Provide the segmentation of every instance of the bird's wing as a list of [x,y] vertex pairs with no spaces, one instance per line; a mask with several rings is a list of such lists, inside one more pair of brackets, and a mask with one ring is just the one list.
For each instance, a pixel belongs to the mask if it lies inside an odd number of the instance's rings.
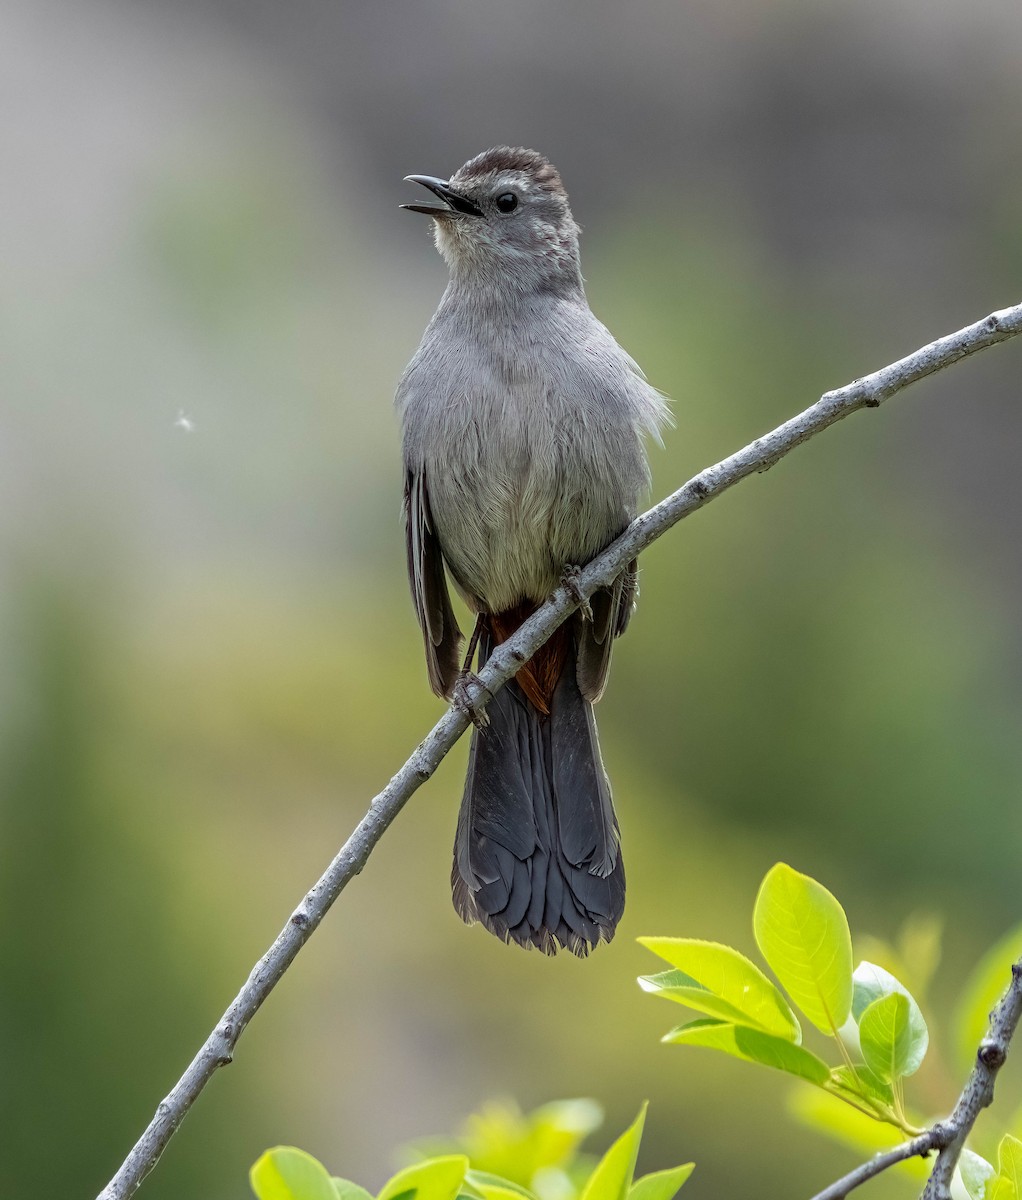
[[582,695],[593,704],[599,700],[605,687],[610,665],[613,640],[625,631],[636,602],[638,590],[637,562],[633,560],[610,588],[598,590],[591,598],[592,622],[576,617],[578,636],[577,680]]
[[422,470],[408,472],[406,476],[403,511],[405,522],[408,575],[415,609],[423,634],[429,682],[435,694],[449,699],[459,672],[459,651],[462,635],[452,610],[442,555],[433,524],[425,474]]

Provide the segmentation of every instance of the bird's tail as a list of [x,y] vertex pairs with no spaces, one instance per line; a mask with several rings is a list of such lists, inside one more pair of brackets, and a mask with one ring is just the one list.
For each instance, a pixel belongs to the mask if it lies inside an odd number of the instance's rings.
[[[568,627],[560,674],[551,691],[544,715],[513,679],[488,704],[489,727],[473,733],[466,784],[457,829],[452,876],[454,906],[466,922],[478,921],[501,939],[552,954],[561,946],[582,957],[599,942],[611,940],[624,907],[625,879],[609,783],[602,762],[592,704],[582,696],[577,683],[573,633]],[[481,661],[489,656],[493,637],[484,634]]]

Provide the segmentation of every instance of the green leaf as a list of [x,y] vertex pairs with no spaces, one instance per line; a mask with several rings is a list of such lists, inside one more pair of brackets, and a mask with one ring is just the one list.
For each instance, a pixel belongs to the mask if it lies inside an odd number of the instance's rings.
[[1011,966],[1022,951],[1022,925],[1018,925],[997,942],[980,961],[967,982],[955,1019],[955,1048],[963,1069],[969,1069],[975,1061],[977,1050],[988,1029],[989,1015],[1011,982]]
[[455,1200],[465,1179],[469,1164],[469,1159],[461,1154],[430,1159],[412,1165],[398,1172],[384,1185],[377,1200],[391,1200],[414,1193],[415,1200]]
[[595,1155],[580,1155],[569,1167],[542,1167],[533,1175],[533,1184],[537,1196],[547,1200],[578,1200],[581,1189],[597,1161]]
[[662,1039],[665,1043],[702,1046],[719,1050],[739,1059],[764,1065],[795,1075],[822,1087],[830,1079],[830,1069],[825,1062],[809,1051],[788,1041],[749,1027],[708,1019],[701,1019],[676,1028]]
[[844,1065],[833,1069],[826,1089],[841,1098],[852,1098],[860,1103],[864,1101],[882,1112],[885,1120],[888,1111],[893,1110],[894,1097],[891,1085],[877,1075],[864,1064],[858,1064],[854,1070]]
[[313,1156],[295,1147],[279,1146],[266,1151],[250,1169],[250,1184],[258,1200],[337,1200],[337,1191],[329,1173]]
[[995,1177],[996,1173],[994,1167],[979,1155],[967,1148],[963,1148],[958,1164],[963,1184],[971,1200],[986,1200],[986,1193],[989,1182]]
[[639,977],[638,982],[642,990],[665,999],[684,1005],[708,1016],[734,1023],[757,1026],[737,1007],[705,988],[695,979],[679,970],[672,970],[652,975]]
[[599,1162],[586,1183],[579,1200],[626,1200],[631,1186],[645,1119],[647,1104],[643,1105],[635,1121],[614,1143]]
[[628,1200],[672,1200],[694,1170],[694,1163],[689,1163],[675,1168],[645,1175],[633,1184],[628,1194]]
[[332,1180],[338,1200],[373,1200],[372,1194],[360,1186],[350,1181],[333,1176]]
[[487,1200],[536,1200],[534,1193],[521,1185],[489,1172],[470,1169],[466,1174],[465,1183],[470,1185],[476,1192]]
[[892,1082],[911,1072],[905,1068],[917,1069],[918,1061],[912,1066],[912,1047],[909,1023],[909,1004],[904,995],[895,992],[882,997],[872,1003],[865,1009],[859,1022],[860,1045],[865,1062],[881,1079]]
[[603,1112],[600,1106],[592,1099],[580,1098],[551,1102],[532,1111],[528,1116],[529,1136],[529,1149],[535,1169],[550,1166],[563,1166],[577,1155],[579,1144],[603,1122]]
[[640,986],[712,1017],[752,1026],[796,1044],[801,1042],[801,1030],[797,1019],[780,991],[753,962],[729,946],[695,939],[673,938],[639,938],[640,943],[676,968],[676,971],[640,978]]
[[754,909],[754,932],[760,950],[788,993],[812,1023],[825,1033],[835,1033],[849,1016],[852,994],[852,961],[851,940],[845,913],[834,896],[818,882],[779,862],[768,872],[761,885]]
[[901,982],[880,966],[867,962],[860,962],[853,975],[852,1015],[858,1023],[866,1009],[877,1000],[890,994],[901,994],[909,1005],[908,1019],[910,1047],[906,1069],[901,1073],[906,1076],[914,1074],[922,1062],[927,1050],[929,1037],[927,1026],[918,1004]]
[[525,1114],[509,1100],[491,1101],[466,1120],[461,1137],[418,1139],[410,1148],[417,1157],[434,1157],[454,1153],[465,1154],[476,1168],[506,1181],[532,1188],[538,1171],[575,1168],[581,1141],[602,1121],[602,1110],[593,1100],[572,1099],[550,1103]]
[[1007,1179],[1014,1187],[1017,1195],[1022,1196],[1022,1141],[1010,1135],[1005,1135],[1000,1142],[998,1149],[998,1176]]
[[1010,1135],[1004,1135],[998,1147],[998,1167],[996,1176],[987,1183],[982,1200],[1019,1200],[1022,1195],[1022,1142]]

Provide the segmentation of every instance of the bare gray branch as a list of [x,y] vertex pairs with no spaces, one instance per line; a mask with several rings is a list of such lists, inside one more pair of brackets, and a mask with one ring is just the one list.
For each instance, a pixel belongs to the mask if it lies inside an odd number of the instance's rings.
[[951,1116],[935,1128],[941,1136],[940,1154],[920,1200],[951,1200],[951,1181],[966,1140],[982,1110],[993,1101],[995,1079],[1006,1058],[1009,1046],[1022,1014],[1022,957],[1012,966],[1012,982],[991,1015],[989,1031],[978,1049],[975,1064]]
[[1012,966],[1012,979],[1006,991],[991,1014],[988,1034],[978,1048],[976,1062],[950,1117],[914,1138],[864,1163],[813,1197],[812,1200],[844,1200],[851,1191],[896,1164],[918,1155],[925,1156],[936,1149],[938,1156],[920,1200],[951,1200],[951,1180],[966,1140],[982,1110],[993,1101],[995,1076],[1005,1061],[1011,1040],[1022,1015],[1022,957]]
[[[498,647],[478,677],[490,694],[496,692],[598,586],[609,584],[636,555],[678,522],[748,476],[767,469],[800,444],[860,408],[875,407],[905,387],[972,354],[1022,333],[1021,303],[931,343],[903,359],[820,398],[815,404],[723,461],[702,471],[677,491],[633,521],[626,531],[576,576],[571,593],[563,586],[507,641]],[[467,718],[453,707],[446,713],[390,782],[372,801],[368,811],[333,861],[291,916],[178,1082],[158,1107],[154,1117],[98,1200],[124,1200],[133,1195],[218,1067],[228,1064],[241,1034],[348,882],[361,871],[376,844],[410,797],[430,776],[467,727]]]
[[814,1196],[811,1200],[845,1200],[851,1191],[898,1163],[917,1156],[925,1156],[935,1148],[935,1136],[933,1131],[928,1131],[886,1152],[878,1154],[872,1159],[861,1165]]

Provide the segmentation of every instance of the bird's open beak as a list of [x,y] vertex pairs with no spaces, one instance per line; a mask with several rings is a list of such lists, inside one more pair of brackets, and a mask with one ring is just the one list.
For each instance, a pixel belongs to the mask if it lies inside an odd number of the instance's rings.
[[450,187],[447,181],[438,178],[421,175],[408,175],[405,179],[419,184],[430,190],[445,203],[443,207],[436,205],[402,204],[401,208],[437,217],[462,215],[483,216],[481,210],[473,203]]

